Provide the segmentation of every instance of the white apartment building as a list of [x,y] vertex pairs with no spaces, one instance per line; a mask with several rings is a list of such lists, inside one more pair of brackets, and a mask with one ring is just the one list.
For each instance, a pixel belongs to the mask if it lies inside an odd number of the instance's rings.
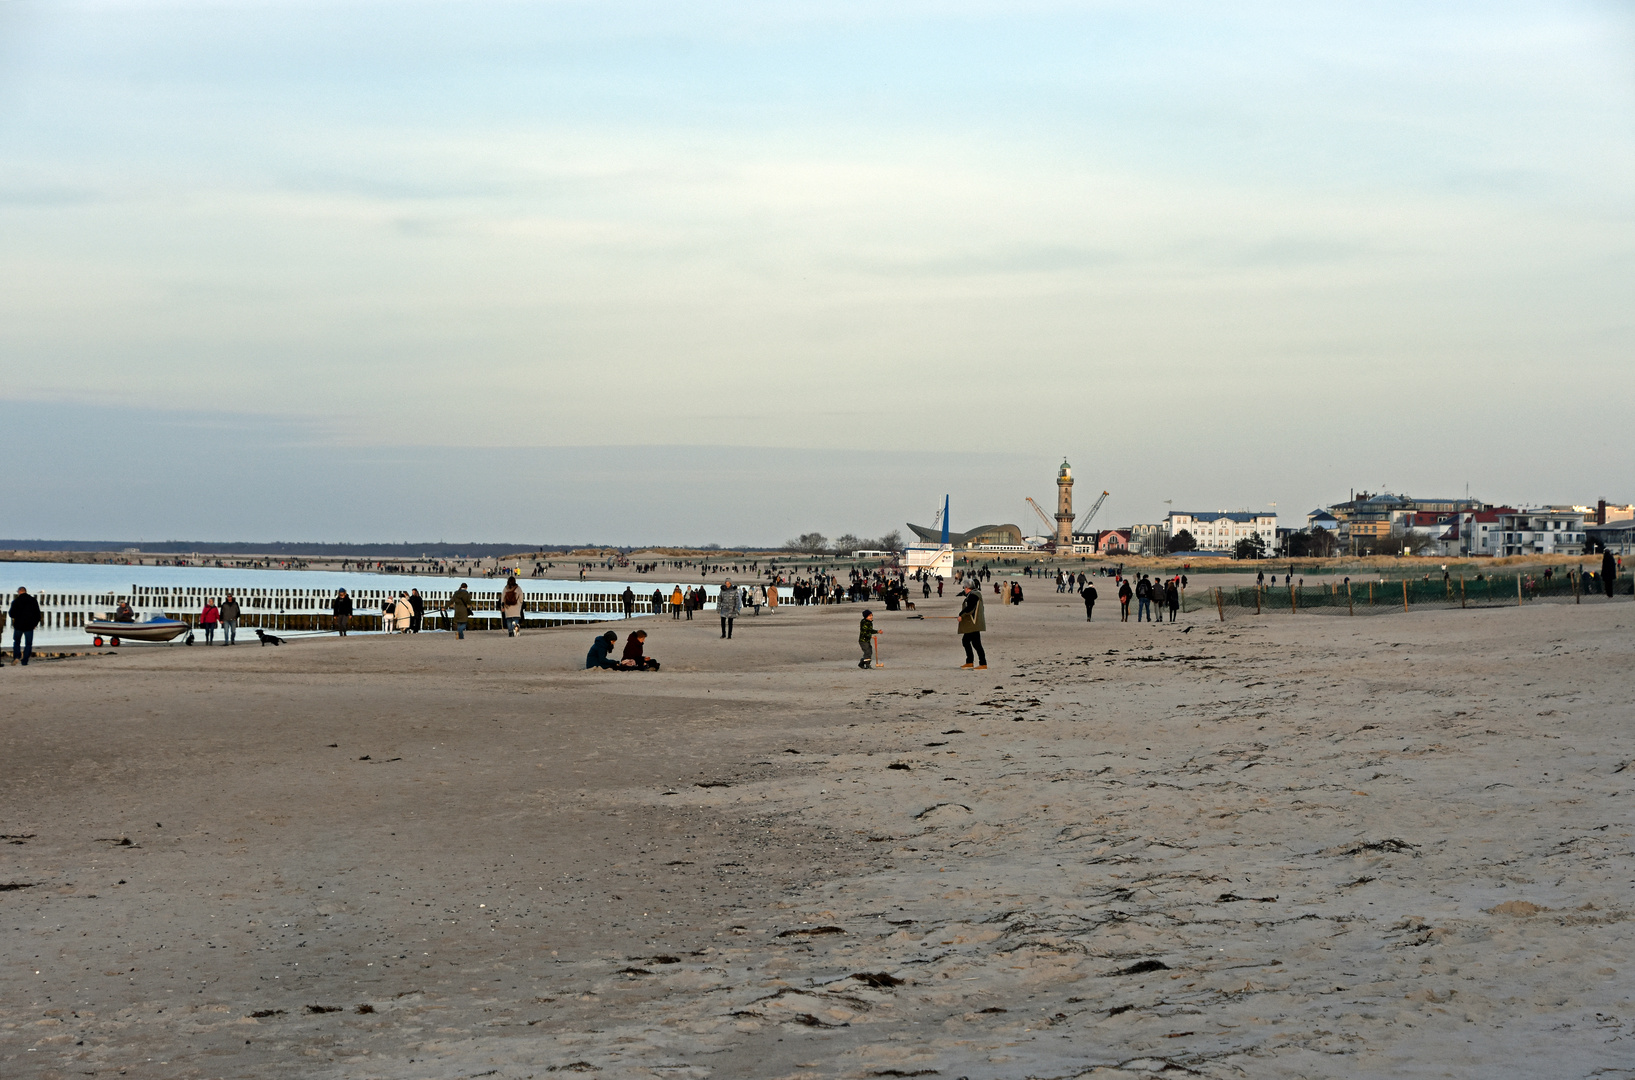
[[1460,513],[1456,535],[1444,539],[1442,553],[1448,555],[1498,556],[1501,552],[1503,531],[1501,515],[1515,513],[1506,507],[1495,510]]
[[1498,529],[1499,542],[1496,554],[1503,556],[1537,554],[1581,554],[1585,538],[1583,512],[1542,509],[1537,510],[1521,510],[1499,514]]
[[1190,532],[1200,551],[1232,552],[1240,540],[1259,535],[1264,539],[1267,553],[1275,550],[1277,539],[1277,515],[1273,513],[1231,512],[1220,511],[1209,513],[1192,513],[1172,512],[1165,518],[1164,529],[1166,543],[1182,531]]

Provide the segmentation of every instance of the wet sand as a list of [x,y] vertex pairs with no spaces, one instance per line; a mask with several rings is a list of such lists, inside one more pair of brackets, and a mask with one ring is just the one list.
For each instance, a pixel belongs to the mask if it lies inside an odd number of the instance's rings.
[[[989,609],[989,671],[963,671],[953,624],[878,611],[886,668],[856,669],[856,605],[744,617],[727,643],[712,620],[643,619],[661,674],[578,671],[592,630],[302,641],[283,648],[151,648],[4,670],[0,803],[0,1075],[8,1077],[538,1077],[561,1072],[674,1077],[1409,1076],[1635,1076],[1631,672],[1635,606],[1620,604],[1229,620],[1196,611],[1174,625],[1121,624],[1107,601],[1087,625],[1078,602],[1035,587],[1021,609]],[[952,596],[919,612],[951,615]]]

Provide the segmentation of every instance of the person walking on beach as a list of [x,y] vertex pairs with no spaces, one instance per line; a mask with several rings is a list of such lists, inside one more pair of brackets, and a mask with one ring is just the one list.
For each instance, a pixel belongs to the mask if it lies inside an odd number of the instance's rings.
[[408,597],[411,611],[409,628],[412,633],[420,633],[422,626],[425,607],[423,599],[417,589],[412,589]]
[[982,596],[975,582],[966,584],[956,630],[961,634],[966,658],[963,669],[973,669],[973,649],[977,660],[976,669],[987,670],[986,658],[980,634],[986,628]]
[[1129,606],[1133,594],[1128,580],[1121,580],[1117,594],[1121,607],[1121,622],[1127,622],[1129,618]]
[[717,599],[718,615],[721,621],[721,638],[732,639],[733,621],[741,611],[741,598],[738,590],[733,585],[729,578],[723,584]]
[[859,644],[862,654],[858,667],[864,669],[870,668],[875,658],[875,639],[877,632],[872,621],[872,611],[866,609],[862,612],[859,630]]
[[628,585],[621,596],[624,618],[628,619],[633,618],[635,602],[635,594]]
[[341,638],[347,636],[350,618],[353,612],[353,603],[347,591],[343,588],[339,590],[331,604],[333,628]]
[[665,603],[664,597],[661,589],[656,588],[651,598],[652,612],[655,616],[660,614],[664,611]]
[[213,598],[207,598],[200,615],[200,627],[204,632],[207,646],[212,644],[219,620],[220,614],[219,608],[215,604]]
[[1180,605],[1179,588],[1176,580],[1172,578],[1165,583],[1164,590],[1164,600],[1169,612],[1169,622],[1174,623],[1176,619],[1176,615]]
[[236,629],[241,613],[241,608],[233,594],[227,593],[219,609],[219,613],[224,647],[234,644],[236,640]]
[[671,612],[673,620],[680,620],[684,601],[684,597],[680,586],[676,585],[670,599]]
[[1606,596],[1610,599],[1615,595],[1615,587],[1618,570],[1618,564],[1616,559],[1610,551],[1604,551],[1601,572],[1601,582]]
[[1141,574],[1135,589],[1135,596],[1137,600],[1137,621],[1151,620],[1152,585],[1146,574]]
[[524,592],[514,576],[509,576],[501,596],[501,604],[502,624],[507,631],[508,636],[515,637],[520,633],[524,607]]
[[1085,604],[1087,622],[1093,620],[1093,609],[1097,599],[1097,591],[1093,583],[1088,583],[1079,592]]
[[19,587],[9,607],[8,614],[12,624],[13,643],[12,650],[14,663],[27,666],[33,653],[32,646],[34,632],[43,619],[42,611],[36,599],[28,593],[26,587]]
[[472,620],[472,603],[467,584],[463,582],[450,598],[453,611],[453,620],[457,635],[457,639],[464,640],[466,627]]

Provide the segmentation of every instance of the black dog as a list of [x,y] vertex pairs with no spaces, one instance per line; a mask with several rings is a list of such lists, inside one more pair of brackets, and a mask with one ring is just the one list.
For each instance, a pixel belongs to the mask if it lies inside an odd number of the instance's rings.
[[261,628],[256,628],[255,632],[262,646],[269,644],[276,646],[282,645],[285,640],[279,637],[265,632]]

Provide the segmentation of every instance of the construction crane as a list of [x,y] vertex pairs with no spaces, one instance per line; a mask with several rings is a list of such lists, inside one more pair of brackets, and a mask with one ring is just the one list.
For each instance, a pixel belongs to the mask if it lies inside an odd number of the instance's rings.
[[1045,527],[1045,536],[1053,538],[1055,533],[1055,525],[1051,518],[1047,516],[1041,507],[1030,497],[1025,497],[1026,502],[1030,505],[1041,520]]
[[1078,534],[1088,533],[1088,527],[1110,493],[1104,490],[1099,497],[1080,521],[1074,528],[1074,532]]

